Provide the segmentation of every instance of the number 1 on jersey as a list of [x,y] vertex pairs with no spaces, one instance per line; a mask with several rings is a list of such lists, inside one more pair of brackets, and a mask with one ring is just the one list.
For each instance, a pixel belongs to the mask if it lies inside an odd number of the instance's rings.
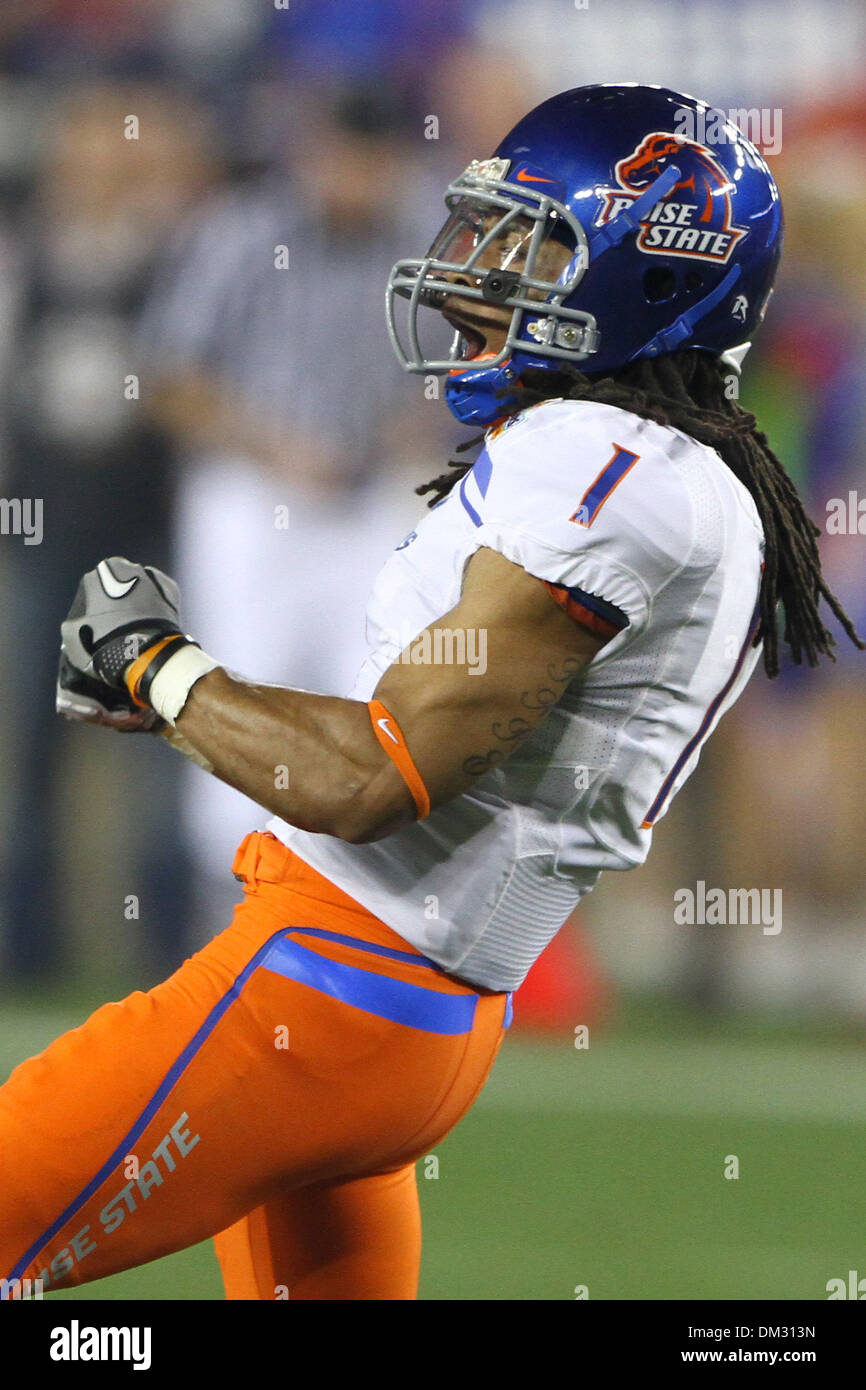
[[586,527],[591,525],[606,500],[639,459],[639,456],[614,443],[614,454],[585,493],[577,509],[570,520]]

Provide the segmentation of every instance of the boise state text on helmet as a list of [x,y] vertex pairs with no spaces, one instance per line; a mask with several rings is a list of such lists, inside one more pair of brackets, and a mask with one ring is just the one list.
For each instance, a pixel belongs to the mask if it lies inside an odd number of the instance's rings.
[[680,176],[667,196],[653,206],[641,221],[636,243],[640,250],[653,254],[670,254],[727,263],[738,242],[749,230],[732,225],[731,183],[726,172],[706,148],[681,136],[653,131],[632,154],[617,164],[615,171],[618,186],[604,191],[604,207],[599,223],[607,223],[630,207],[664,170],[673,165],[679,170]]

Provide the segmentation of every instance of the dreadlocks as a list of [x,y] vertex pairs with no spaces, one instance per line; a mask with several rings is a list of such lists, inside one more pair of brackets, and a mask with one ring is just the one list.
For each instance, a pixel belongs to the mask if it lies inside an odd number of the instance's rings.
[[[760,596],[760,622],[756,642],[763,640],[766,675],[774,678],[779,672],[778,603],[784,605],[784,637],[794,663],[816,666],[822,655],[834,660],[835,639],[823,624],[818,607],[822,597],[851,641],[862,651],[866,646],[823,578],[816,538],[821,532],[806,514],[796,488],[752,416],[726,394],[724,365],[712,355],[693,349],[636,361],[609,376],[592,379],[570,368],[558,373],[529,369],[524,371],[510,416],[550,398],[594,401],[625,409],[641,417],[679,429],[701,443],[712,446],[753,497],[765,535],[765,554]],[[432,492],[431,507],[444,498],[473,464],[453,459],[447,472],[415,489],[421,495]],[[460,454],[484,439],[482,434],[457,447]]]

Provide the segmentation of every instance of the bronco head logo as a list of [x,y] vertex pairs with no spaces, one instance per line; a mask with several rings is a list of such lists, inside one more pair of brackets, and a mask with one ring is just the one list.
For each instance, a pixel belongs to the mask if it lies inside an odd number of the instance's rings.
[[747,234],[747,229],[735,227],[732,222],[731,195],[734,186],[728,174],[703,145],[666,132],[653,132],[645,137],[632,153],[617,163],[614,170],[618,187],[598,190],[604,202],[599,222],[608,222],[631,203],[671,164],[681,171],[681,177],[662,201],[655,205],[642,220],[636,246],[649,254],[677,255],[726,264],[740,239]]

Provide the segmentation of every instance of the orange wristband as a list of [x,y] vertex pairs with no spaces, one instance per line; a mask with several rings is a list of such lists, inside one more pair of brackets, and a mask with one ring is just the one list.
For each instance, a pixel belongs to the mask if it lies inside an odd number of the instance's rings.
[[419,820],[430,814],[431,805],[428,791],[406,745],[405,739],[396,721],[383,704],[376,699],[368,703],[374,734],[381,746],[394,763],[404,780],[414,800]]
[[177,640],[179,633],[169,635],[144,650],[128,669],[124,678],[125,683],[134,704],[142,708],[148,708],[147,703],[138,698],[137,689],[138,683],[152,660],[167,645]]

